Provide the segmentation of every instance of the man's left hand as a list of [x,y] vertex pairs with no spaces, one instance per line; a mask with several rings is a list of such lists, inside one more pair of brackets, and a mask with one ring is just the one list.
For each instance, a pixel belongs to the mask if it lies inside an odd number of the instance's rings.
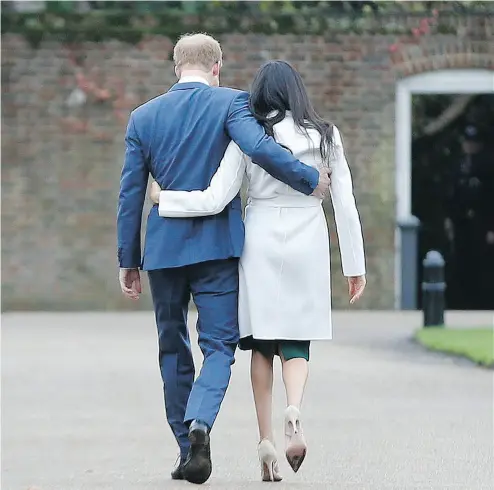
[[119,271],[119,280],[121,289],[123,294],[130,299],[137,300],[139,299],[139,296],[142,291],[141,286],[140,274],[139,269],[122,269],[122,267]]
[[319,170],[319,180],[317,186],[313,191],[312,195],[320,199],[324,199],[329,190],[331,182],[331,170],[328,168],[324,168]]

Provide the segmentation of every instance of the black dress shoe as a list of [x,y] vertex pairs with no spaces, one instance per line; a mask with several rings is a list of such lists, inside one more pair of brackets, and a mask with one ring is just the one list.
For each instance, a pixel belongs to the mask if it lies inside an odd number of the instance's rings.
[[210,451],[210,444],[209,429],[207,425],[197,421],[193,421],[190,426],[189,433],[189,440],[191,444],[187,458],[183,466],[183,475],[186,480],[192,483],[201,484],[207,481],[210,476],[212,471],[212,467]]
[[183,469],[184,465],[184,461],[180,460],[179,461],[179,462],[175,469],[171,472],[171,478],[174,480],[184,480]]

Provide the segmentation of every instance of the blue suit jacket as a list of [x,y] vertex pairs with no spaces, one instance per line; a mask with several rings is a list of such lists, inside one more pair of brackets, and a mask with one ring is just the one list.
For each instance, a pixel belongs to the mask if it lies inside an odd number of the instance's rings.
[[239,195],[219,215],[199,218],[160,218],[156,206],[152,208],[148,217],[144,254],[141,262],[141,221],[149,174],[166,190],[203,190],[208,186],[219,165],[229,143],[233,139],[246,154],[273,176],[305,194],[311,194],[317,185],[318,171],[301,163],[266,134],[248,109],[248,93],[227,88],[213,87],[197,82],[175,84],[169,92],[150,101],[132,111],[127,128],[125,160],[121,177],[117,222],[118,244],[118,258],[120,267],[129,268],[141,267],[145,270],[178,267],[211,260],[241,257],[244,240],[244,230],[241,213],[241,204]]

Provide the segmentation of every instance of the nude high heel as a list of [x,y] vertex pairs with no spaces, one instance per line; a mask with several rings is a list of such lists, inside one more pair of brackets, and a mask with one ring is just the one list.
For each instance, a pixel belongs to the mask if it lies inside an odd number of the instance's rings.
[[282,478],[279,472],[276,449],[272,443],[267,439],[263,439],[258,446],[258,453],[259,459],[261,466],[261,473],[262,481],[267,481],[278,482],[282,480]]
[[285,452],[287,460],[294,472],[297,472],[304,460],[307,452],[307,445],[304,437],[300,419],[300,411],[294,406],[288,406],[285,412],[285,435],[286,447]]

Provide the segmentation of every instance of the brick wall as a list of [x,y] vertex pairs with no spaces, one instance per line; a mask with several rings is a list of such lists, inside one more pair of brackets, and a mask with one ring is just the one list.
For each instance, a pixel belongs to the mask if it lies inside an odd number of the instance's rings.
[[[167,90],[175,81],[171,60],[172,40],[162,37],[149,38],[135,46],[113,41],[85,44],[69,48],[57,42],[47,41],[34,49],[18,35],[3,35],[2,42],[2,278],[3,310],[23,309],[70,310],[151,307],[148,289],[139,305],[121,299],[116,278],[115,225],[116,200],[124,148],[123,136],[129,111],[139,104]],[[389,308],[393,306],[394,272],[395,172],[394,163],[394,97],[396,80],[407,75],[436,69],[473,67],[494,69],[493,26],[490,18],[456,18],[448,34],[433,33],[422,37],[387,35],[343,35],[311,36],[289,35],[220,35],[225,57],[222,84],[246,89],[257,68],[264,60],[278,58],[289,60],[302,72],[317,110],[338,125],[344,136],[365,234],[369,286],[360,308]],[[346,285],[340,274],[339,255],[333,238],[333,286],[335,307],[347,305]],[[83,93],[75,91],[78,85],[84,89]]]

